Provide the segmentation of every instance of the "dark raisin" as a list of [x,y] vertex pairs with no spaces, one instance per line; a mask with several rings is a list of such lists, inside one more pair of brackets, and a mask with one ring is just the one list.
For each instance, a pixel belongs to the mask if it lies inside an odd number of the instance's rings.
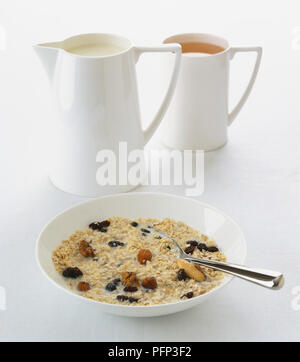
[[94,222],[90,224],[89,227],[89,228],[93,230],[97,230],[99,227],[99,222]]
[[63,276],[67,278],[71,278],[75,279],[83,275],[83,274],[79,268],[75,267],[70,267],[66,268],[63,272]]
[[135,292],[139,289],[137,287],[131,286],[126,286],[124,289],[125,292]]
[[115,283],[111,282],[106,285],[105,289],[110,292],[114,291],[117,287],[116,287]]
[[89,229],[90,228],[93,230],[97,230],[103,232],[107,232],[107,227],[111,226],[110,225],[110,221],[106,220],[105,220],[101,222],[94,222],[89,225]]
[[191,299],[194,295],[194,293],[193,292],[189,292],[181,296],[181,299],[185,297],[189,299]]
[[189,278],[184,269],[179,269],[177,276],[177,278],[179,281],[189,279]]
[[149,233],[151,232],[147,229],[143,228],[140,230],[145,233]]
[[156,238],[154,239],[158,239],[159,240],[163,238],[159,235],[154,237]]
[[121,279],[119,278],[117,278],[113,280],[113,283],[117,285],[118,284],[120,283]]
[[168,244],[167,249],[170,250],[171,250],[171,248]]
[[98,261],[98,258],[94,258],[93,261]]
[[195,240],[189,240],[191,241],[187,241],[186,243],[192,246],[198,247],[196,246],[198,246],[198,242]]
[[134,221],[133,222],[132,221],[130,225],[134,227],[137,227],[138,225],[138,223]]
[[142,236],[146,237],[148,234],[144,233],[142,233]]
[[122,295],[118,295],[116,298],[117,300],[122,302],[127,300],[130,298],[128,296]]
[[106,220],[103,221],[99,223],[100,228],[106,227],[105,228],[110,226],[110,221]]
[[118,241],[112,241],[108,242],[108,244],[109,246],[114,248],[115,247],[122,246],[126,245],[122,242]]
[[199,251],[204,251],[202,250],[207,251],[208,250],[208,246],[207,248],[206,244],[203,243],[199,243],[197,247],[198,247]]
[[207,251],[210,252],[218,252],[219,250],[217,247],[213,246],[209,247],[208,247]]
[[195,248],[196,247],[191,245],[183,250],[186,252],[184,253],[188,254],[192,254],[194,252]]
[[137,299],[133,297],[129,297],[128,300],[130,303],[137,302],[138,302],[138,299]]

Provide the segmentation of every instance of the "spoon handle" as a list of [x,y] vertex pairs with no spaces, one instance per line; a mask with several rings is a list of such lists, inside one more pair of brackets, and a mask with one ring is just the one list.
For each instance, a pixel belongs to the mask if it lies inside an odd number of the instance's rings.
[[207,267],[224,272],[261,286],[267,288],[274,290],[278,290],[282,288],[284,284],[284,278],[282,273],[274,271],[267,270],[256,268],[251,268],[240,265],[209,260],[207,260],[185,256],[184,259],[193,263],[196,264]]

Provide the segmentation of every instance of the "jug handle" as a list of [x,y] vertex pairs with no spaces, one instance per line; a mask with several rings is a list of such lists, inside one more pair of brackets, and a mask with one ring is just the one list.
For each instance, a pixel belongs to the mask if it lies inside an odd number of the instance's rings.
[[152,46],[138,47],[139,46],[134,47],[135,55],[135,59],[137,63],[141,54],[148,52],[170,52],[175,53],[175,61],[173,70],[171,78],[167,92],[163,101],[159,109],[154,118],[150,124],[144,132],[144,145],[149,141],[154,133],[158,127],[161,121],[167,110],[171,100],[174,93],[175,88],[179,73],[181,56],[181,44],[160,44],[162,45],[151,47]]
[[260,47],[236,47],[230,49],[229,56],[230,60],[234,59],[235,54],[239,52],[255,52],[256,54],[256,59],[253,71],[249,82],[247,87],[242,96],[239,102],[236,106],[228,116],[228,125],[231,125],[233,121],[245,103],[251,91],[255,81],[260,65],[262,54],[262,48]]

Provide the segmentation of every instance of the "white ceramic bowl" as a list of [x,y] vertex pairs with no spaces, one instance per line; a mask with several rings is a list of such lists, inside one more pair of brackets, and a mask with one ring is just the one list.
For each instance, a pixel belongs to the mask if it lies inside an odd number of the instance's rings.
[[210,297],[232,279],[229,275],[224,278],[220,286],[203,295],[186,300],[162,305],[144,306],[126,306],[97,302],[80,296],[65,288],[63,277],[57,273],[51,259],[53,250],[60,244],[63,239],[67,239],[75,230],[84,228],[93,221],[115,216],[131,218],[144,217],[155,217],[161,219],[168,217],[181,221],[194,228],[215,238],[217,243],[225,254],[230,262],[243,264],[246,254],[246,242],[240,227],[227,215],[211,206],[191,199],[168,194],[150,193],[137,193],[122,194],[107,196],[82,203],[69,209],[58,215],[49,222],[42,231],[37,242],[36,255],[39,266],[48,279],[63,290],[86,303],[96,303],[102,311],[119,315],[144,317],[164,315],[182,311],[197,305]]

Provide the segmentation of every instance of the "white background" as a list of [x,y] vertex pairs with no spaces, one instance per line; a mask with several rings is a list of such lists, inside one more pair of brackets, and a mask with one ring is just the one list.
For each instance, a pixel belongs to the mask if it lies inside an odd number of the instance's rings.
[[[0,145],[0,173],[0,286],[6,289],[7,311],[0,311],[0,340],[43,341],[240,341],[294,341],[300,339],[300,312],[292,309],[292,289],[300,285],[300,234],[299,226],[300,204],[300,152],[299,148],[300,120],[300,49],[293,49],[294,29],[300,25],[300,1],[272,1],[128,0],[50,0],[0,0],[0,24],[6,31],[6,50],[0,43],[0,118],[1,122]],[[248,241],[247,264],[283,271],[287,278],[283,291],[273,292],[236,280],[207,302],[198,307],[179,314],[149,319],[132,319],[106,315],[57,289],[46,280],[39,271],[34,258],[35,241],[43,225],[55,214],[85,199],[63,193],[52,186],[47,177],[47,155],[52,146],[48,127],[51,120],[50,92],[44,72],[31,47],[33,43],[60,40],[71,35],[87,32],[109,32],[123,34],[138,44],[156,44],[169,35],[182,32],[212,32],[226,37],[232,45],[262,45],[264,49],[262,65],[252,95],[229,131],[230,141],[225,148],[205,155],[205,192],[199,199],[212,204],[228,213],[241,225]],[[142,113],[145,124],[150,120],[163,94],[154,55],[148,55],[141,59],[138,69]],[[249,55],[238,55],[232,63],[230,104],[236,103],[249,77],[253,58]],[[185,189],[176,187],[144,187],[139,190],[158,190],[183,194]],[[159,131],[149,147],[159,143]]]

